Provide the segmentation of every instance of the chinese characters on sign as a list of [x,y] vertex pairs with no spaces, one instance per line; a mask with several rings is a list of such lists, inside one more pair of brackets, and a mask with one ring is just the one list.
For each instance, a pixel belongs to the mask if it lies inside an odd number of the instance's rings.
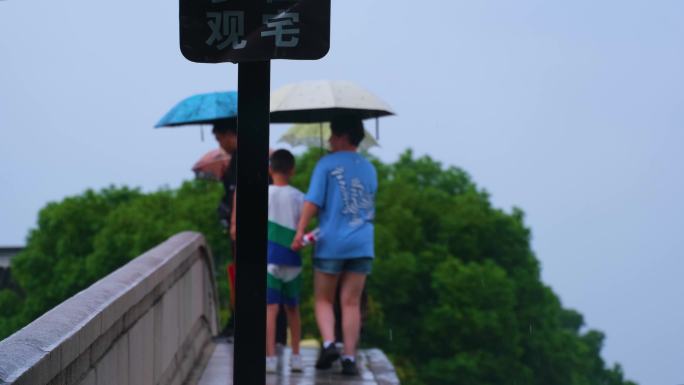
[[[238,11],[226,11],[222,12],[207,12],[207,23],[210,30],[210,34],[209,38],[205,43],[210,46],[216,46],[220,51],[230,46],[234,49],[241,49],[245,48],[247,42],[243,40],[244,34],[244,12]],[[299,13],[282,12],[276,15],[263,15],[263,23],[268,29],[261,32],[261,37],[275,37],[275,47],[294,47],[298,46],[300,29],[295,27],[299,21]]]
[[[275,47],[294,47],[298,46],[300,29],[298,28],[285,28],[288,27],[295,27],[299,20],[299,13],[282,12],[277,15],[263,15],[263,22],[269,29],[261,32],[262,37],[275,36]],[[289,35],[289,39],[283,37]]]
[[187,59],[198,62],[255,61],[275,59],[319,59],[327,53],[329,46],[329,38],[330,0],[180,0],[180,24],[181,50]]
[[235,49],[243,49],[246,45],[246,41],[242,39],[244,36],[244,12],[234,11],[226,11],[222,12],[207,12],[208,25],[212,34],[206,42],[209,46],[216,45],[218,49],[224,49],[229,46]]

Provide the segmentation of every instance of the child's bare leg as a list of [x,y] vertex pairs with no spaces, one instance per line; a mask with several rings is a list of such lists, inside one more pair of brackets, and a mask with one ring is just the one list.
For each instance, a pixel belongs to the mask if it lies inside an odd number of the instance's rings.
[[299,308],[298,306],[286,306],[286,312],[291,335],[291,342],[292,354],[298,355],[300,351],[301,329],[301,324]]
[[267,304],[266,341],[266,356],[275,356],[276,354],[275,344],[276,324],[276,320],[278,312],[278,304]]

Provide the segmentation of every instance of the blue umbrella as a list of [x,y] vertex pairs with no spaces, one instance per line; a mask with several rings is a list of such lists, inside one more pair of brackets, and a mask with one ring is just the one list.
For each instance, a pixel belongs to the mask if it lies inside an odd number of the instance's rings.
[[200,94],[186,98],[171,109],[155,126],[155,128],[164,127],[170,127],[193,124],[212,124],[222,120],[237,119],[237,91],[230,91],[228,92],[219,92]]

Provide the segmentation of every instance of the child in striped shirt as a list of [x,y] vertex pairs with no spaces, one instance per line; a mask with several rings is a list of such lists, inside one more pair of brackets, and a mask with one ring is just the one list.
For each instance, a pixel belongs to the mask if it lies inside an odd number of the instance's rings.
[[289,185],[289,180],[294,175],[295,161],[294,157],[289,151],[281,149],[271,153],[269,170],[273,183],[269,188],[268,212],[267,309],[266,360],[266,372],[271,373],[276,373],[278,361],[275,346],[276,320],[280,304],[284,305],[290,330],[292,354],[290,364],[291,370],[297,372],[302,371],[302,361],[299,352],[301,333],[299,306],[302,267],[301,256],[290,248],[296,232],[304,197],[304,193]]

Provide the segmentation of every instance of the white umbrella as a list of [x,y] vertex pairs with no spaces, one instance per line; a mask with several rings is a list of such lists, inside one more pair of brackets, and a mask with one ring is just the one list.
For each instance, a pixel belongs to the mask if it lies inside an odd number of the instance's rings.
[[331,121],[335,116],[344,115],[353,115],[363,119],[376,118],[395,114],[390,107],[380,99],[365,89],[349,81],[339,81],[324,80],[320,81],[308,81],[286,85],[272,92],[270,102],[270,119],[272,123],[307,123]]

